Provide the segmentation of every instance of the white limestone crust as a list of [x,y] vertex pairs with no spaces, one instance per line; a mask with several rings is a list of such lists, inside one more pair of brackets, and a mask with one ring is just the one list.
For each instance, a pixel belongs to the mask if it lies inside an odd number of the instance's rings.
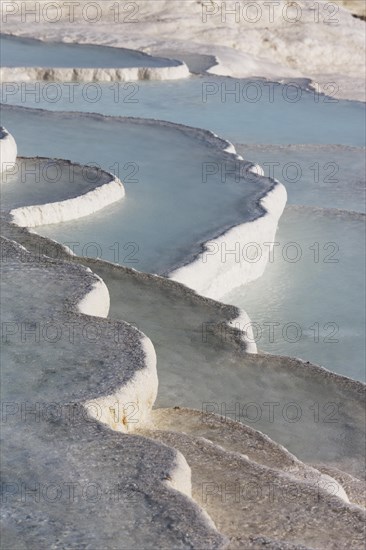
[[0,126],[0,172],[5,171],[8,166],[15,163],[17,155],[17,146],[16,142],[14,138],[4,127]]

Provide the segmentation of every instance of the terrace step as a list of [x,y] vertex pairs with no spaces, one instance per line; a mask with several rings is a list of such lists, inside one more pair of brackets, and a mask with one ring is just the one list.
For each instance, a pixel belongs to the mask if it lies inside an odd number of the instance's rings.
[[[230,550],[238,548],[291,548],[296,547],[333,550],[349,547],[350,540],[354,549],[363,548],[364,511],[358,506],[349,503],[342,488],[335,480],[300,462],[283,448],[259,432],[231,421],[220,424],[220,417],[205,418],[209,423],[202,422],[202,413],[185,409],[167,409],[154,411],[153,418],[158,429],[144,429],[141,433],[178,450],[184,455],[192,471],[192,495],[198,504],[207,511],[219,531],[230,538]],[[326,479],[333,482],[333,489],[338,486],[338,496],[331,495],[328,488],[322,486]],[[182,429],[187,433],[175,431]]]

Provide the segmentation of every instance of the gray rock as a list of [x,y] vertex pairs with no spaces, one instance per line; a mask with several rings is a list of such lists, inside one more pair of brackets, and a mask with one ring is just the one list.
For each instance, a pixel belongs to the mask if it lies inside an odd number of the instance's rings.
[[[2,378],[2,446],[3,548],[41,548],[109,549],[134,548],[155,549],[222,548],[227,540],[218,533],[209,517],[188,495],[190,487],[190,471],[183,457],[173,449],[145,438],[114,432],[90,415],[84,406],[85,401],[96,400],[107,396],[118,387],[124,387],[138,373],[154,366],[146,355],[146,339],[141,332],[128,324],[84,315],[77,311],[77,306],[101,282],[94,274],[80,265],[33,255],[14,242],[2,238],[2,325],[3,333]],[[84,330],[88,322],[91,329],[87,342]],[[68,330],[60,330],[70,326],[74,326],[73,339]],[[120,338],[114,338],[116,325]],[[49,333],[42,331],[46,325]]]

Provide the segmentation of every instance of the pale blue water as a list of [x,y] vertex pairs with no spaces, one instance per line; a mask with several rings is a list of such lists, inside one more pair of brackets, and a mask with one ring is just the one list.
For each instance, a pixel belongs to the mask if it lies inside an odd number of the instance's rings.
[[11,67],[42,67],[51,68],[62,67],[85,68],[114,68],[137,67],[161,67],[178,65],[177,61],[150,56],[133,50],[103,46],[55,43],[57,42],[44,42],[33,39],[13,37],[8,35],[0,35],[0,58],[2,66]]
[[[208,129],[235,143],[299,144],[303,143],[318,144],[341,144],[357,146],[365,146],[365,107],[361,102],[339,101],[297,88],[280,84],[212,76],[199,76],[175,81],[162,82],[146,81],[135,83],[93,84],[93,90],[87,84],[73,83],[72,88],[68,85],[38,82],[35,94],[34,83],[3,85],[1,98],[4,103],[55,110],[66,110],[101,113],[111,115],[156,118]],[[230,94],[234,89],[239,90],[239,96]],[[252,102],[257,94],[258,101]]]
[[[358,148],[364,147],[365,109],[361,102],[337,101],[302,90],[275,84],[208,76],[202,76],[174,82],[143,82],[132,84],[97,85],[98,101],[86,100],[84,84],[77,84],[71,89],[58,84],[37,83],[36,95],[27,92],[32,86],[3,87],[2,100],[7,103],[58,111],[66,110],[163,119],[209,129],[235,143],[248,143],[240,151],[245,158],[262,164],[279,162],[281,173],[274,172],[275,177],[284,182],[289,192],[289,203],[364,211],[363,149],[322,147],[328,144],[341,144]],[[264,335],[258,343],[261,349],[288,355],[300,355],[346,375],[362,379],[363,341],[363,318],[358,308],[364,287],[359,262],[362,239],[362,223],[336,222],[329,216],[321,217],[300,213],[288,224],[286,215],[281,224],[279,238],[286,243],[294,240],[307,247],[316,242],[323,244],[338,239],[347,249],[347,262],[337,267],[325,278],[318,273],[321,266],[304,261],[294,267],[286,262],[270,265],[262,280],[234,291],[227,299],[248,311],[254,321],[265,322],[275,319],[282,327],[289,322],[299,323],[305,335],[299,342],[291,343],[283,339],[267,345]],[[81,254],[87,242],[97,242],[98,246],[86,251],[91,255],[102,254],[102,258],[139,268],[162,273],[167,244],[172,258],[175,253],[189,255],[189,242],[183,239],[180,250],[173,251],[177,242],[174,228],[171,239],[163,228],[180,224],[182,235],[188,225],[190,233],[202,215],[202,229],[210,226],[209,218],[213,214],[219,226],[226,227],[226,210],[224,201],[208,214],[203,202],[200,211],[186,208],[185,192],[175,196],[168,207],[150,227],[150,249],[140,246],[146,235],[131,232],[131,225],[138,212],[155,213],[155,201],[162,201],[165,194],[139,195],[138,203],[132,200],[133,187],[126,182],[127,198],[122,209],[120,205],[101,212],[88,221],[43,228],[42,233],[63,242],[77,242],[75,252]],[[181,181],[198,177],[193,166],[197,151],[189,152],[173,139],[165,142],[151,140],[146,148],[131,135],[123,144],[123,156],[113,141],[112,134],[103,140],[104,148],[88,126],[77,125],[77,141],[68,140],[66,125],[69,115],[59,128],[52,128],[52,140],[42,137],[38,146],[43,154],[62,156],[85,162],[96,160],[109,170],[117,160],[139,163],[140,172],[138,177],[152,185],[161,179]],[[342,343],[326,345],[321,339],[326,338],[332,322],[337,324]],[[28,154],[34,154],[31,132],[18,140]],[[282,169],[291,161],[301,168],[301,178],[293,182],[293,168],[283,174]],[[128,221],[123,237],[113,229],[121,226],[117,215],[121,211]],[[310,143],[308,150],[272,147],[278,145]],[[323,333],[316,344],[310,338],[315,323]],[[21,127],[21,120],[8,119],[7,125]],[[228,92],[240,89],[239,99]],[[264,144],[262,150],[250,145],[255,143]],[[295,93],[301,95],[300,101],[293,101]],[[258,101],[253,101],[253,92],[258,93]],[[119,176],[125,180],[126,173],[122,171]]]
[[1,209],[7,211],[20,207],[61,201],[77,197],[112,180],[105,172],[68,163],[61,160],[33,158],[18,159],[16,165],[10,166],[8,171],[0,173],[1,197]]
[[[238,170],[230,155],[221,152],[194,133],[179,130],[175,127],[71,114],[47,113],[37,110],[2,109],[2,123],[10,129],[18,144],[19,155],[31,156],[61,157],[85,164],[96,163],[118,175],[123,180],[127,196],[121,201],[95,214],[76,221],[37,228],[39,233],[68,245],[79,255],[97,257],[144,271],[162,273],[190,260],[193,254],[200,252],[200,244],[222,233],[224,229],[261,215],[257,200],[273,186],[269,179],[240,176],[237,182],[234,175],[228,173],[224,183],[219,171],[205,180],[202,175],[205,163],[224,165]],[[44,194],[52,203],[55,184],[51,182],[47,189],[44,185]],[[29,176],[29,186],[33,184],[34,178]]]
[[354,215],[347,213],[303,207],[288,207],[280,220],[273,257],[261,279],[240,287],[223,297],[223,302],[232,303],[245,309],[254,324],[254,332],[258,348],[274,354],[294,356],[312,361],[340,374],[365,382],[365,264],[364,260],[365,240],[365,219],[363,215]]
[[366,204],[365,199],[366,149],[343,146],[322,145],[292,146],[260,145],[242,145],[237,147],[238,152],[245,158],[261,165],[266,175],[278,179],[285,185],[288,195],[288,204],[293,204],[352,210],[359,212],[365,212]]
[[[108,286],[111,298],[111,320],[123,319],[141,330],[150,337],[156,349],[159,389],[156,407],[180,406],[221,413],[229,419],[239,420],[266,434],[287,448],[302,460],[313,462],[329,461],[341,464],[346,470],[359,476],[364,452],[364,413],[362,400],[346,387],[313,373],[310,377],[306,368],[297,368],[291,361],[270,356],[243,353],[226,331],[211,331],[212,323],[220,325],[234,314],[217,302],[202,300],[183,287],[160,278],[150,278],[132,270],[123,270],[106,263],[89,261],[84,263],[102,278]],[[74,351],[70,349],[69,331],[62,331],[63,338],[58,342],[56,351],[54,342],[35,342],[32,334],[25,338],[22,347],[27,346],[27,355],[14,353],[9,358],[9,346],[3,346],[5,362],[12,388],[11,399],[19,399],[19,383],[26,396],[35,391],[45,391],[46,375],[50,377],[52,384],[47,391],[52,400],[61,400],[69,392],[101,390],[103,383],[114,384],[114,378],[103,376],[104,369],[113,376],[113,371],[105,363],[111,360],[103,346],[93,340],[84,352],[85,343],[79,341],[80,335],[76,323],[75,338],[71,341]],[[21,318],[27,305],[33,320],[37,312],[34,308],[30,311],[29,287],[22,285],[29,292],[22,292],[22,302],[12,307],[13,295],[7,302],[11,317]],[[19,241],[38,256],[40,250],[46,250],[53,258],[58,255],[51,243],[41,247],[23,234]],[[97,359],[102,352],[102,361],[92,361],[89,370],[93,375],[87,389],[78,369],[91,357]],[[62,354],[61,363],[65,363],[66,369],[49,369],[41,376],[42,362],[59,360],[60,349]],[[64,272],[59,284],[54,287],[52,301],[73,283]],[[286,409],[296,402],[301,414],[295,422],[290,422],[291,412]],[[69,366],[70,358],[76,349],[78,359]],[[28,360],[36,354],[37,360],[26,367]],[[35,270],[35,289],[39,283],[39,273]],[[9,341],[22,338],[19,330]],[[36,296],[46,296],[43,285]],[[17,369],[24,369],[23,377],[17,376]],[[46,300],[36,302],[39,311]],[[31,278],[30,272],[24,272],[27,279]],[[5,230],[9,239],[15,236]],[[22,450],[25,438],[20,438]],[[3,299],[9,297],[4,291]],[[74,372],[77,380],[73,384]]]

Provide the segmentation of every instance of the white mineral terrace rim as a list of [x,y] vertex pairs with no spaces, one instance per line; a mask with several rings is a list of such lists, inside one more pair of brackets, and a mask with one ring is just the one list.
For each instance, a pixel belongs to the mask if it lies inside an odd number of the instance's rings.
[[241,257],[241,261],[237,262],[233,255],[229,255],[229,262],[221,262],[221,254],[217,252],[224,242],[227,249],[232,249],[236,243],[274,243],[278,223],[286,205],[287,199],[287,193],[284,185],[275,179],[265,177],[263,169],[259,165],[245,161],[242,156],[238,155],[233,144],[208,130],[156,119],[146,119],[134,117],[120,117],[110,116],[93,113],[78,113],[82,116],[91,117],[97,120],[118,120],[146,125],[157,125],[163,127],[175,129],[196,139],[204,141],[220,153],[225,153],[233,158],[237,162],[246,163],[246,171],[252,174],[259,181],[262,177],[271,182],[271,187],[261,198],[258,202],[261,212],[256,219],[238,224],[225,232],[201,244],[201,251],[188,261],[186,265],[179,266],[171,270],[167,276],[191,288],[200,294],[208,298],[219,299],[225,294],[234,288],[240,286],[258,278],[263,274],[270,257],[271,251],[270,246],[262,247],[260,260],[256,262],[249,262]]
[[174,80],[186,78],[190,76],[189,70],[185,63],[181,62],[178,66],[156,67],[109,68],[52,68],[30,67],[4,67],[0,69],[0,79],[4,82],[34,81],[75,82],[129,82],[143,80]]
[[0,126],[0,172],[3,172],[9,165],[13,165],[15,163],[17,155],[17,145],[14,138],[4,127]]
[[[3,82],[26,81],[35,81],[78,82],[127,82],[143,80],[174,80],[190,77],[190,72],[186,64],[183,61],[175,60],[176,65],[168,65],[161,67],[118,67],[114,68],[60,67],[5,67],[7,66],[0,67],[0,78]],[[47,45],[47,41],[43,39],[35,39],[38,41]],[[84,43],[79,46],[95,46],[95,44]],[[19,38],[28,38],[23,36]],[[16,37],[16,35],[7,35],[12,36]]]
[[[201,253],[197,255],[193,261],[170,272],[169,277],[195,290],[200,294],[210,298],[219,299],[230,290],[254,280],[263,275],[271,253],[271,248],[262,246],[260,259],[255,262],[248,262],[241,255],[238,263],[233,255],[229,255],[229,261],[222,262],[221,250],[224,245],[227,250],[233,250],[238,243],[274,243],[277,227],[287,202],[287,194],[285,186],[276,179],[266,178],[272,181],[272,188],[258,201],[263,214],[254,220],[238,224],[219,236],[203,244]],[[206,134],[206,138],[227,153],[233,156],[236,161],[244,162],[243,156],[238,155],[233,144],[210,131],[198,130]],[[259,178],[264,177],[264,170],[257,164],[253,164],[249,170]],[[238,321],[242,320],[246,315],[244,311]]]
[[[254,221],[244,222],[230,229],[220,236],[202,244],[202,250],[189,263],[169,272],[169,277],[191,288],[203,296],[219,300],[223,294],[236,287],[262,276],[269,259],[270,247],[264,248],[260,261],[251,263],[245,261],[237,262],[233,255],[229,255],[229,262],[221,262],[221,254],[217,252],[224,242],[229,250],[238,242],[273,242],[278,223],[286,204],[287,194],[284,186],[276,180],[271,180],[273,186],[259,201],[262,213]],[[30,228],[45,224],[72,220],[89,215],[115,202],[124,196],[124,187],[115,176],[108,174],[112,181],[78,197],[55,203],[18,208],[10,212],[13,223]],[[83,112],[82,116],[88,116],[99,120],[118,119],[138,124],[157,125],[177,129],[194,137],[203,140],[218,151],[230,155],[238,162],[245,162],[237,153],[233,144],[210,131],[165,121],[127,117],[110,117],[102,115]],[[249,328],[248,336],[243,333],[243,340],[249,353],[257,353],[257,348]],[[250,328],[249,317],[242,309],[237,319],[230,324],[243,323]],[[263,177],[263,169],[254,163],[249,169],[259,180]]]
[[[85,407],[91,417],[117,431],[126,433],[133,432],[136,426],[128,423],[128,418],[124,418],[117,424],[114,417],[114,409],[116,402],[123,404],[133,403],[138,405],[138,426],[151,426],[152,408],[156,399],[158,389],[157,360],[154,346],[149,338],[135,327],[130,327],[140,333],[142,350],[144,355],[145,368],[136,372],[129,382],[118,388],[112,395],[104,396],[89,402],[84,402]],[[92,288],[77,300],[76,310],[85,315],[96,316],[104,318],[108,316],[110,303],[109,291],[103,280],[88,268],[83,268],[94,280]],[[182,453],[175,448],[175,459],[170,472],[169,480],[165,482],[168,487],[184,494],[197,505],[196,501],[192,497],[191,469]],[[346,503],[350,502],[346,492],[341,484],[332,477],[326,474],[321,474],[321,479],[325,486],[324,490],[333,496],[333,487],[337,487],[338,497]],[[216,529],[216,525],[206,511],[200,507],[200,511],[208,527]],[[329,374],[337,379],[343,379],[333,374],[329,370]],[[282,449],[288,454],[287,448]]]
[[[125,384],[116,390],[113,395],[106,396],[82,403],[89,415],[97,421],[107,425],[114,430],[127,433],[135,430],[138,424],[150,423],[151,412],[156,398],[158,387],[158,381],[155,349],[150,339],[143,333],[129,324],[131,330],[138,332],[140,337],[141,350],[144,356],[144,368],[135,372],[134,376]],[[103,319],[108,316],[110,304],[109,290],[102,279],[88,268],[79,266],[89,280],[91,284],[89,289],[77,290],[73,297],[74,304],[71,309],[83,315],[99,318],[97,322],[103,323]],[[200,516],[207,528],[219,533],[213,521],[206,511],[193,499],[192,494],[191,469],[182,453],[174,448],[175,457],[169,467],[169,475],[163,483],[170,490],[177,491],[189,498],[188,502],[195,516]],[[137,413],[137,424],[129,424],[122,419],[121,423],[116,425],[114,420],[112,406],[116,407],[116,401],[121,404],[121,411],[125,403],[138,403],[139,407]],[[28,252],[23,246],[13,241],[15,247],[22,250],[27,254]],[[118,321],[127,325],[126,321]],[[94,414],[97,409],[98,414]]]
[[[58,223],[75,220],[92,214],[122,199],[125,195],[125,190],[121,181],[114,175],[98,168],[90,168],[105,181],[99,185],[85,193],[75,197],[55,202],[21,207],[10,210],[9,215],[12,222],[21,227],[33,228],[42,225]],[[81,165],[58,159],[52,159],[52,162],[82,168]],[[38,157],[34,160],[44,161],[49,159]]]

